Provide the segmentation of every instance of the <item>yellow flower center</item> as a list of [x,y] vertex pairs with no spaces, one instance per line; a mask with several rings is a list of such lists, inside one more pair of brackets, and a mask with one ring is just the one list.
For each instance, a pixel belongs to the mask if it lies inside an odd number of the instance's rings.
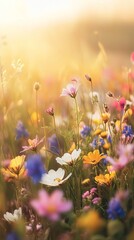
[[55,180],[54,178],[54,181],[59,182],[61,182],[61,179],[60,178],[56,178]]

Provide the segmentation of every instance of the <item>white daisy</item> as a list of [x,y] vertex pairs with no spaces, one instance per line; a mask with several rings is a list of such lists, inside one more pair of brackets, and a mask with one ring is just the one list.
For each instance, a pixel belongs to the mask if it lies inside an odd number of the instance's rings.
[[9,222],[14,222],[22,218],[22,208],[21,207],[18,209],[14,210],[14,213],[13,214],[9,212],[6,212],[4,215],[5,220],[7,220]]
[[72,174],[71,172],[66,178],[64,178],[65,172],[65,170],[61,168],[60,168],[56,171],[52,169],[48,171],[48,174],[44,173],[46,174],[43,174],[42,178],[40,182],[40,183],[50,186],[57,186],[61,184],[67,180]]
[[72,164],[77,160],[81,153],[81,149],[76,150],[75,148],[71,154],[69,153],[65,153],[61,158],[59,157],[56,158],[57,163],[59,163],[61,165],[71,165]]

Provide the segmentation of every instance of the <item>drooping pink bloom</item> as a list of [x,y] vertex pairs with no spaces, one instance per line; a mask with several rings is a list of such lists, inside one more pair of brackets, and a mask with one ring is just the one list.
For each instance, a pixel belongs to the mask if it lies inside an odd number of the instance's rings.
[[46,111],[46,114],[47,112],[50,116],[54,116],[54,111],[53,107],[49,107]]
[[114,159],[108,156],[107,158],[106,158],[108,162],[110,162],[112,166],[112,170],[113,170],[117,171],[122,169],[123,168],[129,163],[133,160],[134,160],[134,155],[133,153],[134,149],[134,145],[130,144],[126,144],[128,145],[119,145],[118,150],[119,158]]
[[36,199],[31,200],[30,204],[36,211],[38,215],[43,217],[43,216],[48,218],[49,220],[56,221],[60,219],[60,214],[63,213],[70,211],[72,207],[72,202],[68,200],[65,200],[63,196],[63,192],[60,190],[56,190],[49,195],[45,190],[40,190],[38,194],[38,198]]
[[90,194],[89,191],[87,191],[83,193],[82,196],[83,199],[88,198]]
[[95,205],[99,205],[101,202],[101,198],[99,197],[94,197],[96,198],[92,199],[92,203]]
[[73,81],[72,79],[72,83],[68,84],[66,88],[63,88],[62,92],[60,96],[69,96],[73,98],[75,98],[76,97],[79,86],[77,80],[74,79]]

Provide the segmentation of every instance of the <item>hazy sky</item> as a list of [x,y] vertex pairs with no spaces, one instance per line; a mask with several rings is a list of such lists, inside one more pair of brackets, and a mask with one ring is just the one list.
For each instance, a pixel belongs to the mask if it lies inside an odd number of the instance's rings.
[[8,24],[15,23],[13,24],[21,23],[25,24],[29,23],[31,24],[43,22],[48,23],[54,21],[61,21],[63,20],[70,21],[74,18],[78,18],[79,16],[86,15],[90,18],[94,18],[111,19],[111,20],[116,19],[128,20],[133,19],[134,21],[134,16],[133,12],[134,8],[134,0],[0,0],[0,24]]

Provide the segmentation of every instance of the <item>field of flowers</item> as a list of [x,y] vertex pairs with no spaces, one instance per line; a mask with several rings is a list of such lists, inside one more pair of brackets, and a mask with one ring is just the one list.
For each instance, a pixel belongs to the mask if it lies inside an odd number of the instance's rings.
[[[134,240],[134,234],[134,120],[134,73],[133,69],[134,59],[134,52],[130,57],[130,69],[126,70],[125,75],[125,84],[121,81],[115,80],[109,84],[107,91],[99,86],[100,92],[96,87],[95,79],[86,72],[82,80],[77,77],[68,80],[67,85],[63,86],[63,82],[59,83],[60,95],[56,96],[56,89],[51,87],[51,84],[47,84],[46,89],[42,87],[42,83],[37,81],[32,82],[27,85],[23,84],[23,70],[26,66],[19,60],[13,63],[10,70],[5,71],[2,65],[0,70],[1,84],[0,123],[0,223],[0,239],[13,240],[82,240]],[[55,103],[51,102],[51,96],[55,93]],[[7,78],[13,80],[7,82]]]

